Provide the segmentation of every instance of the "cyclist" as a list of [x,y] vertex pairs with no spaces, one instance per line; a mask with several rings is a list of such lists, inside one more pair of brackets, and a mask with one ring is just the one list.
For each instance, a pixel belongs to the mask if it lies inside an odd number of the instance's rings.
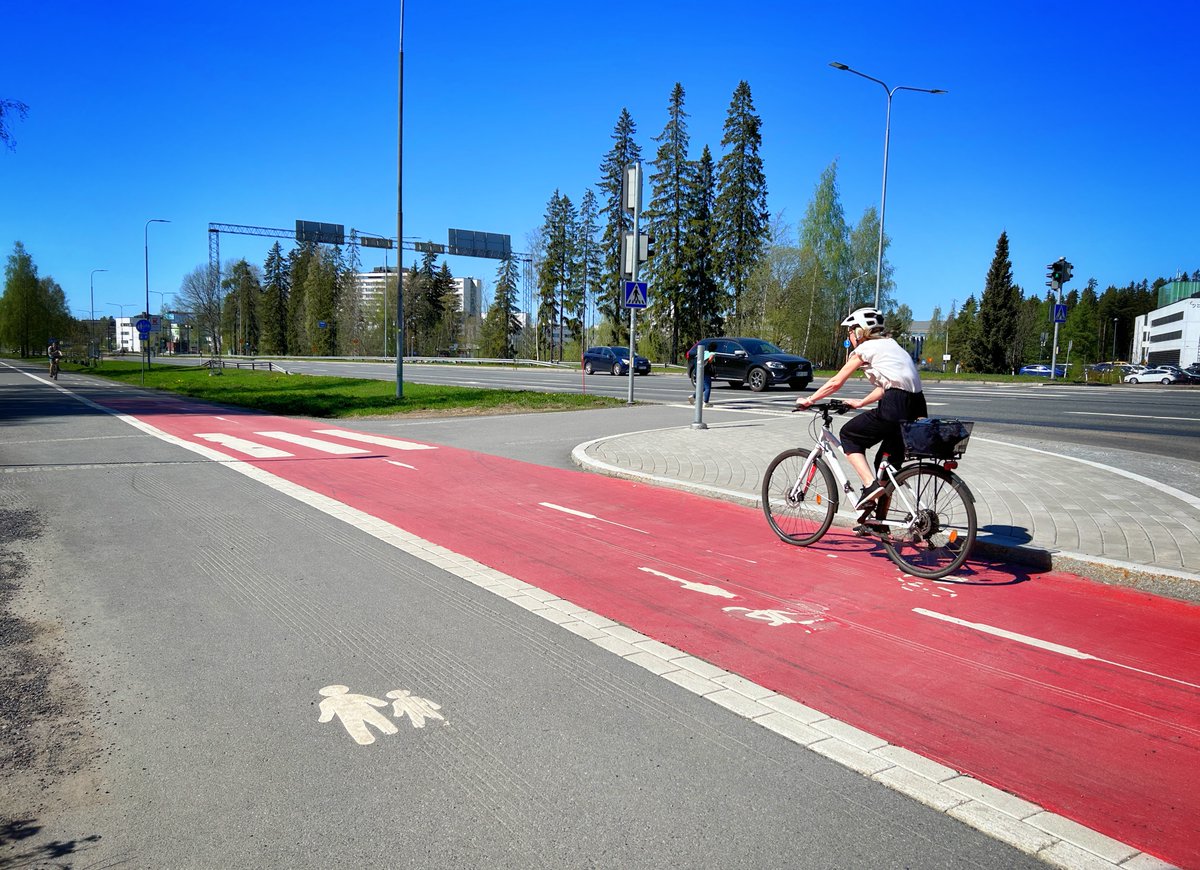
[[49,374],[51,378],[57,381],[62,353],[57,341],[53,341],[48,348],[48,356],[50,359],[50,369]]
[[881,444],[874,463],[877,469],[885,453],[894,467],[903,464],[905,451],[900,423],[927,416],[927,407],[918,371],[907,351],[886,334],[883,314],[872,306],[854,310],[840,325],[849,328],[846,346],[851,349],[846,363],[837,373],[811,395],[797,400],[796,407],[805,408],[837,392],[860,367],[873,388],[865,398],[844,400],[852,408],[861,408],[878,402],[879,406],[849,420],[842,428],[840,434],[843,450],[862,482],[864,489],[854,508],[863,509],[879,497],[884,488],[869,465],[865,453],[872,445]]

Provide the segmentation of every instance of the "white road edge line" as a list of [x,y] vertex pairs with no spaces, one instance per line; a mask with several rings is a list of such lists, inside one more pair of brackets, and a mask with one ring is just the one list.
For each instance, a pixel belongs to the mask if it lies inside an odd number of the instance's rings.
[[[642,634],[601,615],[412,534],[326,496],[307,489],[247,463],[230,463],[223,453],[169,434],[125,413],[109,409],[56,384],[50,384],[81,403],[112,416],[145,433],[205,457],[351,526],[397,549],[497,595],[686,690],[825,757],[1046,862],[1061,865],[1059,854],[1084,851],[1092,865],[1127,866],[1133,858],[1140,870],[1170,867],[1151,855],[898,746]],[[1,361],[2,365],[45,383],[43,379]]]
[[1200,685],[1103,658],[1079,650],[1074,648],[1043,640],[986,624],[972,622],[922,608],[912,608],[915,613],[1016,642],[1075,659],[1093,661],[1132,671],[1161,680],[1175,683],[1194,689],[1200,689]]

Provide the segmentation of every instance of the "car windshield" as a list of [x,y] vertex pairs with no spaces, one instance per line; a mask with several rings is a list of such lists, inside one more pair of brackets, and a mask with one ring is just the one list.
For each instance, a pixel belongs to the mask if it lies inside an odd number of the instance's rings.
[[748,339],[741,342],[746,351],[752,355],[785,353],[781,349],[768,341],[756,339]]
[[619,346],[612,346],[611,349],[615,355],[621,359],[628,359],[629,354],[627,347]]

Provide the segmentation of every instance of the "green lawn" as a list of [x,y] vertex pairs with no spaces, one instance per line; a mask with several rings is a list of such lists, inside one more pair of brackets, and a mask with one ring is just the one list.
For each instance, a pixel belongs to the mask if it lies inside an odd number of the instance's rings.
[[[621,405],[623,400],[596,396],[404,383],[404,398],[396,399],[394,381],[387,381],[229,369],[217,377],[201,366],[154,365],[144,373],[146,387],[172,392],[203,400],[284,415],[330,418],[397,415],[421,412],[446,413],[512,413],[586,409]],[[64,362],[62,370],[83,372],[141,386],[143,374],[140,361],[106,360],[97,368]]]

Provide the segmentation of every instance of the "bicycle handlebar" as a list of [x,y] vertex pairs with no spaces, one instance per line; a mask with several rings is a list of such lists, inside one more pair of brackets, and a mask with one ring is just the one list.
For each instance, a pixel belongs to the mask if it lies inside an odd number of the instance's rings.
[[791,413],[807,410],[825,413],[832,412],[840,415],[854,409],[843,401],[836,399],[830,399],[828,402],[814,404],[805,408],[799,407],[794,407]]

